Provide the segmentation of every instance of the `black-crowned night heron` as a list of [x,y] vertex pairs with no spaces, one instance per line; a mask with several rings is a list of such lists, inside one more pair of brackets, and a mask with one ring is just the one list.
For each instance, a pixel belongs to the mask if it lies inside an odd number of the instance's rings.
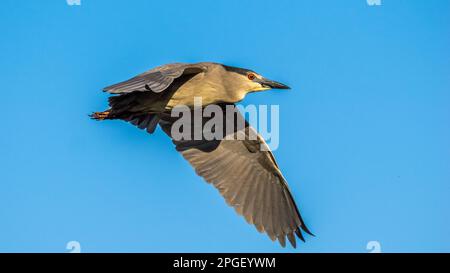
[[[178,105],[194,106],[194,97],[201,97],[203,106],[214,104],[220,105],[222,109],[242,100],[248,93],[271,89],[288,89],[288,86],[265,78],[253,71],[214,63],[203,62],[195,64],[169,64],[155,68],[126,81],[105,88],[104,91],[117,95],[109,98],[110,108],[103,112],[96,112],[91,115],[96,120],[113,119],[123,119],[152,134],[158,124],[172,138],[176,148],[195,169],[198,174],[218,189],[229,205],[233,206],[238,213],[244,216],[248,223],[255,225],[258,231],[267,233],[272,240],[278,240],[284,248],[286,236],[291,244],[296,247],[295,235],[304,241],[302,231],[312,235],[305,225],[284,178],[270,149],[259,149],[267,144],[258,134],[256,139],[212,140],[175,140],[170,129],[174,121],[169,112]],[[233,133],[243,132],[247,135],[254,131],[246,121],[244,130],[236,129]],[[244,119],[237,111],[237,118]]]

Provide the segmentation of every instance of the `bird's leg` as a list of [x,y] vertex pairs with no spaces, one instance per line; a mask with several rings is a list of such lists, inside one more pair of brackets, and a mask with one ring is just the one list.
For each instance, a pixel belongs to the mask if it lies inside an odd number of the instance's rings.
[[110,111],[105,111],[101,112],[95,112],[89,116],[92,117],[90,118],[97,120],[104,120],[108,118],[110,113]]

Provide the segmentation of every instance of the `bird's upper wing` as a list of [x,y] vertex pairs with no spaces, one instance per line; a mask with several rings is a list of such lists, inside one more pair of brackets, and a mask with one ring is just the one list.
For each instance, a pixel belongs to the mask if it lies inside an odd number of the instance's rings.
[[[235,208],[238,214],[243,215],[248,223],[255,225],[258,231],[267,233],[273,241],[278,239],[281,245],[285,246],[286,236],[294,247],[296,246],[295,234],[303,241],[302,230],[310,234],[303,221],[286,182],[264,140],[245,122],[245,128],[235,128],[233,135],[244,134],[246,138],[242,140],[184,140],[174,141],[176,148],[195,169],[197,174],[216,187],[229,205]],[[167,117],[161,117],[160,126],[171,137],[171,126],[174,121]],[[237,110],[235,118],[244,119]],[[256,140],[250,140],[249,135],[254,133]],[[266,149],[261,149],[262,145]]]
[[152,91],[156,93],[159,93],[167,89],[173,82],[176,79],[183,75],[193,74],[197,74],[205,71],[205,67],[199,64],[187,64],[177,63],[175,64],[170,64],[158,67],[150,70],[137,76],[123,82],[118,83],[104,88],[103,91],[115,94],[122,94],[137,91]]

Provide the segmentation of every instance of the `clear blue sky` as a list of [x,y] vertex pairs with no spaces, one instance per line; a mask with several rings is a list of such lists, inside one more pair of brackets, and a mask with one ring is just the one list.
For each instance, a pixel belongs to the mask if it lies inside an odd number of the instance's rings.
[[[79,241],[84,252],[366,252],[367,241],[379,241],[383,252],[450,251],[450,0],[382,0],[382,6],[367,6],[366,0],[336,1],[327,0],[301,1],[212,1],[82,0],[82,6],[68,6],[65,0],[40,1],[6,0],[0,4],[0,65],[2,122],[0,128],[0,252],[65,252],[66,242]],[[93,122],[86,115],[92,111],[105,109],[107,95],[101,92],[101,88],[163,63],[214,61],[253,69],[262,74],[290,85],[291,91],[275,91],[249,95],[243,104],[280,104],[280,147],[275,153],[308,225],[316,235],[296,249],[280,247],[236,215],[213,187],[203,182],[173,148],[169,139],[159,130],[152,136],[123,122]]]

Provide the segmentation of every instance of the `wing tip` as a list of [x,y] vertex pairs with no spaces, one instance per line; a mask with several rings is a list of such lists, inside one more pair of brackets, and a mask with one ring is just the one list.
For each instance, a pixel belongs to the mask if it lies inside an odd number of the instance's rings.
[[[306,241],[302,233],[302,231],[310,235],[311,236],[316,237],[306,226],[302,220],[301,223],[295,230],[292,234],[298,235],[297,236],[304,244]],[[296,248],[295,236],[291,236],[293,237],[291,241],[291,238],[289,237],[290,233],[289,235],[288,233],[288,238],[293,248]]]
[[283,235],[277,236],[277,238],[281,246],[284,248],[286,247],[286,239],[284,233]]
[[108,87],[104,87],[102,90],[102,92],[114,93],[114,88],[111,86],[106,86]]
[[296,247],[296,241],[294,233],[289,233],[288,232],[287,237],[290,243],[295,250]]
[[301,228],[303,231],[310,235],[314,237],[316,237],[306,226],[304,223],[302,223]]

